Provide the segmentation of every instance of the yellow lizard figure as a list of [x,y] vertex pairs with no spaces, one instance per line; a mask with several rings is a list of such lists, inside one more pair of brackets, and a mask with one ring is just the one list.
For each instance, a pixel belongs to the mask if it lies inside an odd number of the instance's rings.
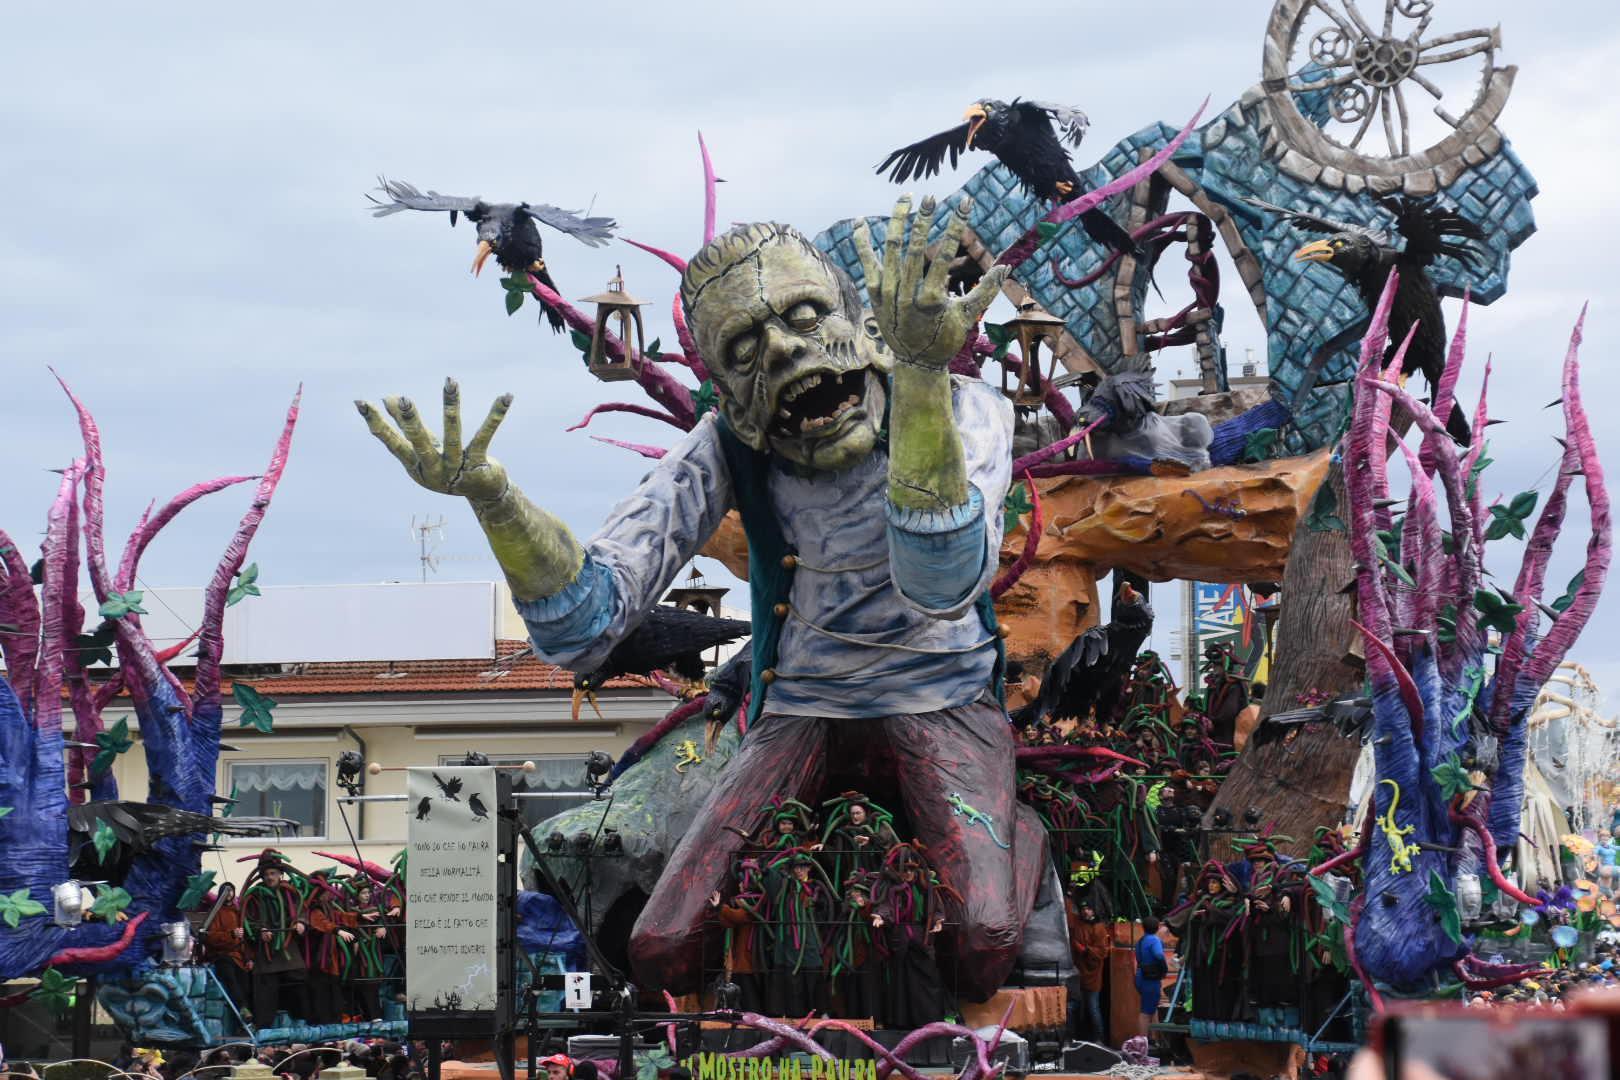
[[1415,831],[1415,826],[1397,827],[1395,816],[1401,793],[1400,785],[1394,780],[1386,779],[1379,782],[1392,786],[1393,794],[1387,811],[1377,819],[1378,826],[1384,833],[1391,850],[1391,874],[1398,874],[1412,871],[1412,855],[1419,850],[1416,845],[1409,845],[1404,840],[1405,836]]
[[675,769],[676,773],[684,773],[689,766],[702,764],[703,759],[694,740],[686,739],[681,742],[677,749],[677,753]]

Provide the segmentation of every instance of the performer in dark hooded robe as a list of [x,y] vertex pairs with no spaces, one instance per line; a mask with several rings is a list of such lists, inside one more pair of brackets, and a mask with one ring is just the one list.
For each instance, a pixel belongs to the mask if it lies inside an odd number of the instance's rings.
[[852,1019],[870,1018],[879,1027],[884,1026],[883,997],[883,980],[874,943],[873,923],[875,916],[872,897],[876,875],[857,869],[845,879],[841,908],[842,918],[832,935],[830,973],[833,979],[838,1015]]
[[765,891],[769,901],[769,969],[766,979],[766,1000],[772,1015],[800,1017],[825,1008],[824,933],[833,915],[833,896],[813,856],[800,848],[778,856],[765,870]]
[[885,968],[885,1022],[897,1029],[913,1029],[943,1018],[948,1008],[935,954],[934,937],[944,928],[946,895],[953,892],[940,882],[915,844],[900,844],[889,852],[874,899],[876,914],[873,925],[879,933]]
[[1195,882],[1195,890],[1184,910],[1185,918],[1179,948],[1192,980],[1191,1011],[1194,1017],[1206,1020],[1233,1020],[1243,1016],[1245,1009],[1245,978],[1242,927],[1246,906],[1236,881],[1220,863],[1212,861],[1205,865]]
[[765,1006],[765,996],[762,973],[767,969],[765,958],[767,912],[769,907],[761,880],[761,869],[758,860],[746,857],[739,863],[737,892],[728,900],[717,891],[709,900],[725,933],[725,979],[738,987],[737,1008],[756,1012]]
[[244,931],[252,950],[253,1023],[259,1027],[273,1026],[278,1009],[285,1008],[291,1017],[302,1019],[310,1015],[305,978],[306,970],[302,939],[307,929],[302,896],[289,877],[289,868],[278,852],[265,850],[244,886],[242,903]]

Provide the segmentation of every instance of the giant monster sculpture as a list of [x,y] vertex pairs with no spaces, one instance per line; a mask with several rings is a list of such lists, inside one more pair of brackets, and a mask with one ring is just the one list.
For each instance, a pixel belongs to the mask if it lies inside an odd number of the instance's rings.
[[[1478,469],[1484,441],[1460,449],[1445,430],[1464,353],[1466,318],[1460,323],[1432,409],[1379,372],[1397,282],[1392,274],[1363,345],[1352,423],[1345,445],[1350,540],[1357,564],[1358,623],[1365,638],[1374,712],[1375,791],[1357,848],[1316,868],[1320,876],[1359,858],[1364,886],[1349,908],[1346,946],[1376,1001],[1377,985],[1418,994],[1457,977],[1469,985],[1492,986],[1535,969],[1486,964],[1468,951],[1459,929],[1458,894],[1478,890],[1481,874],[1521,904],[1538,903],[1503,876],[1495,853],[1513,848],[1519,838],[1529,707],[1592,615],[1610,562],[1609,501],[1578,381],[1579,322],[1564,360],[1561,399],[1566,431],[1555,483],[1530,534],[1519,573],[1510,590],[1488,585],[1482,573],[1489,522],[1507,513],[1527,517],[1530,509],[1485,505]],[[1582,477],[1592,518],[1584,565],[1564,596],[1545,608],[1552,624],[1541,631],[1543,582],[1575,477]],[[1421,434],[1419,450],[1395,443],[1413,477],[1404,516],[1394,517],[1385,451],[1395,407],[1412,417]],[[1483,391],[1471,427],[1483,433],[1488,419]],[[1442,490],[1449,529],[1439,519]],[[1410,334],[1394,363],[1404,361]]]
[[[220,750],[222,622],[236,577],[281,476],[298,411],[296,397],[263,476],[229,476],[193,486],[142,517],[116,565],[109,563],[103,533],[103,493],[106,475],[98,429],[88,410],[70,394],[81,428],[85,455],[63,469],[59,491],[47,517],[37,584],[17,543],[0,530],[0,647],[7,676],[0,680],[0,890],[8,914],[0,930],[0,980],[42,974],[47,992],[68,976],[130,974],[149,966],[162,941],[160,925],[181,919],[180,899],[191,884],[199,899],[207,885],[197,878],[206,830],[227,827],[212,816],[216,765]],[[176,515],[202,497],[257,478],[256,491],[205,590],[203,617],[196,637],[160,652],[142,630],[136,572],[147,546]],[[74,877],[70,817],[87,821],[119,798],[108,760],[131,746],[121,729],[105,727],[101,712],[125,693],[136,717],[150,780],[149,801],[121,819],[160,823],[121,865],[121,877],[102,886],[95,921],[53,918],[53,891]],[[84,633],[86,613],[79,599],[80,550],[101,615],[110,623],[119,668],[104,680],[88,678],[95,635]],[[197,651],[189,687],[166,666],[192,644]],[[119,842],[103,820],[94,846]],[[72,709],[73,737],[64,735],[63,701]]]
[[[926,198],[913,218],[908,196],[887,223],[881,259],[864,233],[857,237],[870,312],[847,276],[801,234],[782,225],[750,224],[712,238],[682,269],[679,322],[719,393],[719,409],[698,421],[583,548],[562,523],[529,502],[486,451],[511,402],[503,396],[465,450],[461,444],[458,390],[447,382],[442,447],[408,399],[386,399],[397,430],[372,405],[356,403],[371,430],[425,488],[468,497],[506,574],[540,655],[571,668],[590,671],[638,622],[734,507],[740,512],[749,544],[754,633],[749,735],[670,858],[631,936],[631,959],[642,981],[681,993],[697,988],[707,897],[722,887],[763,800],[817,795],[831,755],[890,754],[907,813],[941,875],[964,895],[949,940],[965,996],[988,997],[1011,970],[1044,867],[1045,842],[1035,816],[1014,801],[1012,742],[999,698],[1001,649],[988,588],[997,569],[1011,462],[1012,411],[988,384],[953,377],[948,369],[1008,273],[1042,242],[1034,227],[965,298],[948,294],[949,253],[967,223],[968,204],[945,211],[940,249],[930,250],[938,204]],[[1054,212],[1066,221],[1152,173],[1179,141],[1137,169]],[[951,810],[950,796],[966,796],[1013,841],[1001,843]]]

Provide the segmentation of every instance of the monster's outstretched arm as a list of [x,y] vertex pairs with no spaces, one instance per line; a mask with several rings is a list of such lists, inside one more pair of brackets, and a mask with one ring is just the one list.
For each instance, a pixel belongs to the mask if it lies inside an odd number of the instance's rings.
[[512,402],[509,394],[500,398],[464,451],[461,447],[459,397],[455,382],[446,380],[443,448],[408,400],[387,398],[384,405],[398,425],[397,431],[372,405],[356,402],[374,435],[400,460],[411,477],[430,490],[467,497],[512,588],[518,612],[524,619],[538,654],[550,662],[582,671],[593,669],[659,599],[680,569],[713,533],[733,501],[714,422],[706,416],[613,511],[597,534],[582,548],[562,521],[532,504],[508,478],[505,468],[487,455],[489,444]]
[[952,212],[939,246],[940,256],[930,261],[926,253],[937,204],[925,196],[907,237],[910,197],[899,199],[887,230],[882,264],[877,261],[864,223],[857,227],[855,238],[877,326],[897,359],[891,385],[890,448],[888,499],[896,579],[902,593],[925,608],[951,612],[970,601],[985,562],[985,514],[996,510],[985,506],[984,494],[969,481],[969,463],[955,413],[949,363],[998,292],[1009,268],[993,267],[966,298],[948,295],[949,252],[954,252],[972,204],[965,199]]
[[392,428],[369,402],[354,403],[370,429],[421,486],[433,491],[467,497],[517,600],[536,600],[555,594],[578,576],[584,560],[584,552],[563,521],[533,505],[511,481],[504,467],[486,452],[513,399],[509,393],[497,399],[480,429],[463,449],[461,438],[459,391],[455,382],[447,378],[444,389],[443,447],[427,428],[414,404],[407,398],[386,397],[383,404],[400,429]]

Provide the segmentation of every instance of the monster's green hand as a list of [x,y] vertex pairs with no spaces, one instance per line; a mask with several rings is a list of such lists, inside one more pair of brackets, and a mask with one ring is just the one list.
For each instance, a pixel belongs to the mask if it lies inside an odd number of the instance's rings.
[[927,256],[928,238],[936,208],[935,199],[925,196],[906,237],[911,197],[903,196],[897,203],[887,231],[883,261],[879,265],[864,221],[856,227],[854,238],[879,331],[896,358],[890,421],[891,448],[889,498],[899,508],[939,512],[968,502],[968,485],[961,443],[954,422],[948,366],[998,292],[1009,271],[1007,267],[992,267],[965,298],[948,294],[949,263],[956,250],[972,203],[964,198],[952,213],[933,260]]
[[413,480],[428,490],[467,497],[518,600],[533,600],[555,594],[578,575],[584,553],[563,522],[532,504],[508,478],[505,468],[486,452],[513,399],[510,394],[498,397],[479,430],[463,449],[458,386],[447,378],[443,395],[443,447],[427,428],[414,404],[407,398],[386,397],[383,404],[398,426],[396,431],[368,401],[354,403],[374,436],[399,460]]

